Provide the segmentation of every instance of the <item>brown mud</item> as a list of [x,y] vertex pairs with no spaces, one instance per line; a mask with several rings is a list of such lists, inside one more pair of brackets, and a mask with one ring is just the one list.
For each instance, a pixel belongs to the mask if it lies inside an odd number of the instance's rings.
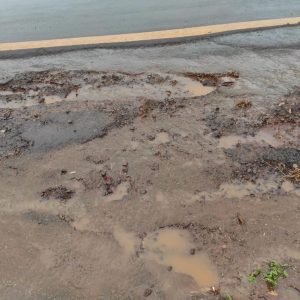
[[[299,253],[300,249],[299,216],[300,183],[297,176],[289,177],[300,165],[300,138],[299,134],[300,94],[297,87],[284,96],[270,102],[229,94],[244,76],[231,70],[220,73],[171,73],[143,73],[49,70],[48,71],[20,73],[0,85],[0,141],[1,173],[0,270],[1,277],[0,294],[2,299],[145,299],[230,299],[283,299],[300,299]],[[277,298],[262,279],[251,285],[246,278],[253,270],[271,260],[289,264],[288,277],[281,280],[276,290]]]

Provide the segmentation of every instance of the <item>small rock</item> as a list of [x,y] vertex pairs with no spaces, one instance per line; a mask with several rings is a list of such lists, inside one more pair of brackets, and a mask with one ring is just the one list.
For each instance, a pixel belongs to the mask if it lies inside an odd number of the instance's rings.
[[190,248],[190,255],[195,255],[196,249],[192,248],[191,250]]
[[149,288],[145,290],[144,293],[144,297],[147,297],[151,295],[152,293],[152,289]]
[[68,124],[73,124],[73,120],[68,120]]
[[167,269],[169,272],[173,270],[173,267],[172,266],[168,266]]
[[122,172],[126,174],[128,173],[128,162],[124,162],[122,165]]
[[151,141],[155,140],[155,136],[151,135],[147,135],[148,140]]
[[66,169],[62,169],[61,171],[61,175],[65,175],[67,172],[67,170]]
[[147,190],[143,189],[140,191],[141,196],[142,195],[143,195],[147,194]]

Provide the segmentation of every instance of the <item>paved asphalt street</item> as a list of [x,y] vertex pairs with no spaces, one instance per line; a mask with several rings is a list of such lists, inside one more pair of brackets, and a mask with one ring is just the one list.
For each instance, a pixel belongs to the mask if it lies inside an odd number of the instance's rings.
[[300,0],[253,0],[249,1],[241,0],[185,0],[181,1],[175,0],[60,0],[0,0],[0,43],[60,38],[115,34],[159,30],[236,22],[300,16]]

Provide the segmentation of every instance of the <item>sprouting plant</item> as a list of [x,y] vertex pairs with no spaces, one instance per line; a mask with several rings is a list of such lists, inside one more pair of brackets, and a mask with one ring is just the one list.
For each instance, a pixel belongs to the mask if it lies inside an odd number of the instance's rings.
[[255,283],[256,282],[256,278],[261,274],[261,268],[256,268],[256,270],[250,274],[249,274],[247,278],[249,279],[247,280],[251,283]]
[[269,287],[273,289],[274,288],[277,286],[279,278],[286,278],[288,275],[286,271],[289,265],[283,264],[282,265],[274,261],[270,261],[268,265],[268,269],[264,276],[265,281]]

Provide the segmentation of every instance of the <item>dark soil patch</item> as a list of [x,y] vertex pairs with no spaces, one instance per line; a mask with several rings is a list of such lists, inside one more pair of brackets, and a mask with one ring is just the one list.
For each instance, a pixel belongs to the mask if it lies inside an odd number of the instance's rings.
[[[233,167],[232,177],[247,181],[251,180],[255,180],[260,177],[275,172],[284,175],[283,171],[286,173],[293,168],[294,165],[300,165],[300,150],[292,148],[283,148],[261,147],[256,147],[252,145],[240,145],[237,147],[232,149],[228,149],[224,150],[225,154],[232,159],[232,161],[239,163],[239,167]],[[286,170],[282,170],[283,167]]]
[[63,214],[57,215],[45,213],[34,211],[29,211],[24,214],[24,215],[26,218],[40,225],[48,225],[54,223],[64,223],[69,224],[74,221],[71,217]]
[[51,187],[45,190],[41,193],[41,197],[46,200],[53,199],[59,200],[63,202],[65,202],[70,199],[72,198],[72,197],[75,193],[75,191],[69,189],[61,185],[56,187]]
[[272,110],[269,117],[268,122],[270,124],[277,124],[288,123],[300,125],[300,88],[297,88],[297,89],[288,95],[287,94],[286,99],[285,99],[277,104]]

